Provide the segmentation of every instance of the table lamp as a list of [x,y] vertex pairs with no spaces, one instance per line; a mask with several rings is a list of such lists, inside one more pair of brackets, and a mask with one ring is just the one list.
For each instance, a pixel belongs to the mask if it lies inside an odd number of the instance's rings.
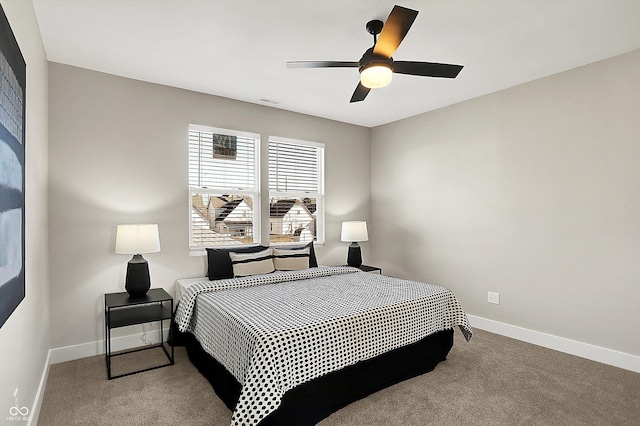
[[359,267],[362,263],[361,249],[358,242],[364,241],[368,241],[368,237],[366,221],[347,221],[342,222],[341,241],[346,242],[351,242],[348,252],[347,262],[348,266]]
[[133,258],[128,262],[125,285],[125,288],[131,297],[141,297],[145,295],[150,287],[150,279],[148,263],[142,256],[143,253],[152,253],[160,251],[160,245],[158,228],[158,224],[128,224],[117,226],[115,249],[115,253],[120,254],[134,254]]

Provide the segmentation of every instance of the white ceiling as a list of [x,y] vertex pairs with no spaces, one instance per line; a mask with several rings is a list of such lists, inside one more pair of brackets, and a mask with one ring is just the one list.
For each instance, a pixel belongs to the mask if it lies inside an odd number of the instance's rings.
[[[284,109],[370,127],[398,120],[640,48],[640,0],[241,0],[33,0],[48,59],[52,61],[137,79]],[[366,22],[372,19],[385,20],[395,3],[420,11],[416,20],[393,59],[451,63],[466,66],[455,80],[396,75],[390,86],[372,90],[365,101],[351,104],[349,100],[359,80],[357,68],[307,69],[287,69],[286,60],[332,60],[357,61],[374,40],[365,30]],[[280,102],[277,106],[260,99]]]

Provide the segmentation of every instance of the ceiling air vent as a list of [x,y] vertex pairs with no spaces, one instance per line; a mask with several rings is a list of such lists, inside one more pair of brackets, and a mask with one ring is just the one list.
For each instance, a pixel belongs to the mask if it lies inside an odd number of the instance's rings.
[[267,98],[260,98],[259,101],[265,103],[269,104],[276,105],[281,103],[281,101],[271,99]]

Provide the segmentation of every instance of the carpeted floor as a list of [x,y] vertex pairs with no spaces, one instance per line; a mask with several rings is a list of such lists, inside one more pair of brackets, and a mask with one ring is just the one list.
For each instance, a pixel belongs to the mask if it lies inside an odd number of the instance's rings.
[[[408,380],[349,405],[321,422],[321,426],[350,425],[572,425],[640,425],[640,374],[601,364],[475,329],[472,342],[466,343],[457,330],[453,348],[446,361],[439,364],[433,372]],[[108,381],[103,355],[51,366],[38,425],[230,425],[231,413],[217,397],[209,384],[190,363],[183,348],[176,348],[176,365]],[[114,363],[114,374],[147,362],[163,362],[160,349],[120,357]]]

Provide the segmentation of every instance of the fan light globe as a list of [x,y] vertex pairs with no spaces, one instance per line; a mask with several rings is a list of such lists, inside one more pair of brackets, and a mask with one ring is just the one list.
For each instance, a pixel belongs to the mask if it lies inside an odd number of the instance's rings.
[[361,71],[361,84],[368,88],[379,88],[384,87],[391,83],[393,74],[391,69],[389,67],[382,65],[375,65],[366,68]]

